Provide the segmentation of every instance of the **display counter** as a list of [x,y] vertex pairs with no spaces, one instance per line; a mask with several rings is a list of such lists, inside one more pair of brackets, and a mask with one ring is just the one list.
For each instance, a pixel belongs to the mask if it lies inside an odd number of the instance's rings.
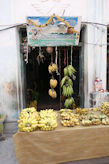
[[53,131],[38,131],[27,133],[29,132],[17,132],[13,137],[16,154],[17,159],[19,164],[55,164],[63,162],[78,160],[94,158],[100,157],[109,156],[109,126],[104,126],[100,125],[98,126],[84,127],[80,126],[74,127],[64,127],[60,125]]

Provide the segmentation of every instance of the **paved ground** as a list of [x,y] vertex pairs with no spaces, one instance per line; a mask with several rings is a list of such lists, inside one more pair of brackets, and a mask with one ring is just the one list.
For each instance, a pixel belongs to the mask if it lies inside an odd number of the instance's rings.
[[7,137],[5,141],[0,141],[0,164],[18,164],[16,160],[16,157],[14,149],[12,137]]
[[[18,164],[16,160],[16,157],[14,149],[13,141],[11,136],[8,136],[5,141],[0,141],[0,164]],[[105,157],[105,158],[94,159],[90,160],[86,160],[71,162],[63,163],[66,164],[109,164],[109,157]]]

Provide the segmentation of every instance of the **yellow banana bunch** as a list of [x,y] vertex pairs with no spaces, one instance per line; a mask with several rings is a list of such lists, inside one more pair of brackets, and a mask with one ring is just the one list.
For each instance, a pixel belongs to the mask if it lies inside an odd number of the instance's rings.
[[36,130],[38,126],[38,121],[36,119],[30,118],[25,118],[22,120],[23,121],[19,123],[18,126],[20,131],[26,132],[30,132]]
[[40,119],[39,113],[38,113],[34,107],[30,108],[27,108],[23,109],[19,117],[18,124],[19,122],[18,126],[20,131],[23,131],[28,132],[36,130],[36,129],[38,126],[38,122]]
[[67,112],[65,113],[70,112],[74,112],[70,109],[60,109],[60,113]]
[[57,120],[53,120],[49,118],[50,119],[42,119],[39,121],[39,125],[37,126],[41,129],[39,130],[54,130],[57,126]]
[[51,63],[48,67],[48,70],[50,74],[51,74],[57,70],[57,65],[55,63]]
[[41,118],[39,122],[38,126],[40,129],[41,130],[54,130],[57,126],[57,113],[52,109],[47,109],[45,110],[41,110],[40,113],[40,118]]
[[68,112],[67,109],[62,109],[60,110],[61,114],[61,124],[64,126],[71,127],[72,126],[79,125],[79,115],[73,113],[72,110],[68,109]]
[[109,116],[109,102],[103,102],[101,105],[101,111],[108,116]]
[[49,118],[56,119],[57,117],[57,112],[56,112],[52,109],[47,109],[45,110],[41,110],[40,113],[40,118],[43,119]]
[[84,109],[80,108],[76,108],[76,113],[81,115],[84,114],[88,114],[89,109],[87,108],[82,108]]
[[57,85],[57,80],[55,79],[50,79],[50,86],[51,88],[55,88]]
[[52,98],[56,98],[57,96],[57,94],[55,90],[53,89],[49,89],[48,94],[49,92],[49,94]]

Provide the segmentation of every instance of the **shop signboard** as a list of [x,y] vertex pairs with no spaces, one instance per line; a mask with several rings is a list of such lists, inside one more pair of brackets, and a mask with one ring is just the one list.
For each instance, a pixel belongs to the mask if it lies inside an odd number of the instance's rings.
[[79,41],[80,32],[81,22],[81,17],[66,17],[53,16],[49,17],[27,17],[27,31],[28,41],[28,45],[33,47],[34,46],[38,47],[47,46],[74,46],[78,45]]

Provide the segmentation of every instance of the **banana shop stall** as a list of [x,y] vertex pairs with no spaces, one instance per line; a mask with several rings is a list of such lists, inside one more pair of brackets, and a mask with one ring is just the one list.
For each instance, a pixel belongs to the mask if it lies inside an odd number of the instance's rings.
[[[84,108],[76,107],[75,104],[73,94],[73,82],[75,78],[75,74],[77,70],[73,67],[72,63],[72,59],[73,47],[79,43],[80,28],[81,22],[81,17],[61,17],[54,15],[48,17],[27,17],[27,26],[28,42],[26,43],[27,49],[25,52],[25,60],[28,65],[28,59],[29,47],[39,47],[39,51],[41,52],[41,47],[46,47],[46,51],[51,55],[51,62],[48,67],[48,71],[51,76],[50,83],[50,87],[48,91],[49,96],[54,99],[57,97],[56,88],[58,84],[60,88],[60,104],[59,111],[54,110],[53,107],[49,109],[43,109],[39,111],[36,106],[34,108],[33,106],[23,109],[20,114],[18,122],[18,126],[19,130],[13,137],[16,154],[17,159],[19,164],[53,164],[70,161],[85,159],[95,158],[100,157],[109,156],[109,144],[108,140],[109,136],[109,102],[104,102],[100,107],[96,108]],[[60,50],[59,46],[64,47],[70,46],[71,55],[68,57],[68,50],[65,54],[64,59],[65,66],[63,69],[63,75],[61,71],[62,62],[60,57]],[[53,46],[55,49],[55,63],[53,60]],[[59,78],[59,82],[53,77],[55,72]],[[42,55],[40,52],[38,59],[43,59]],[[64,106],[61,106],[61,101],[63,101]]]

